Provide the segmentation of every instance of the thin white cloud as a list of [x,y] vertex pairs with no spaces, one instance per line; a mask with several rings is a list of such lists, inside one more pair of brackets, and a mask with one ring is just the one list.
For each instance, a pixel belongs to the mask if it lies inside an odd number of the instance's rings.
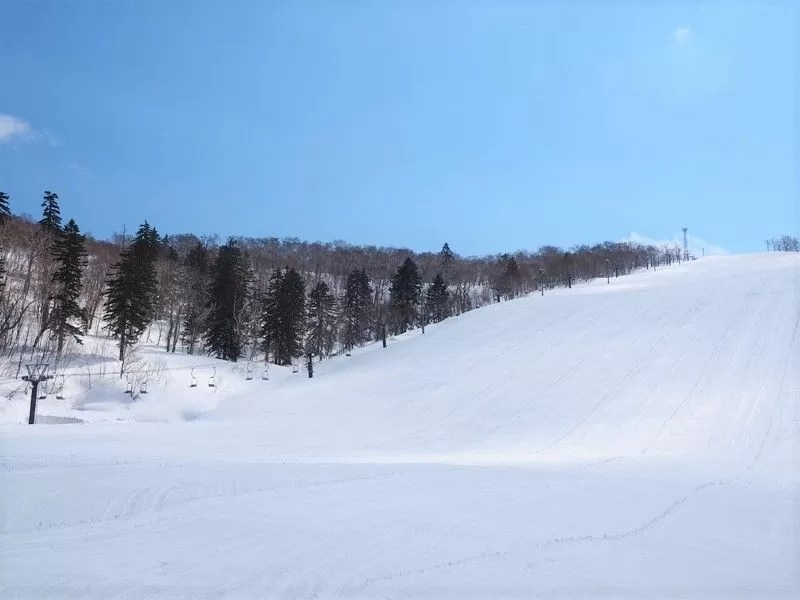
[[675,29],[672,34],[672,38],[674,43],[681,45],[687,44],[690,40],[692,36],[692,30],[687,26],[682,26]]
[[33,128],[30,123],[23,119],[10,114],[0,113],[0,144],[33,143],[45,143],[51,146],[56,147],[60,145],[60,141],[48,129]]
[[0,143],[6,143],[17,140],[25,141],[30,140],[33,136],[33,131],[29,123],[22,119],[12,115],[0,113]]
[[[687,239],[690,253],[698,257],[702,256],[725,255],[731,254],[726,249],[701,238],[687,233]],[[673,247],[677,245],[682,248],[683,242],[683,236],[682,232],[676,233],[673,237],[661,239],[656,239],[633,232],[628,237],[625,241],[636,242],[643,244],[658,246],[658,247],[665,246]]]
[[60,165],[63,168],[78,175],[85,176],[89,176],[90,172],[88,168],[81,164],[75,161],[69,161]]

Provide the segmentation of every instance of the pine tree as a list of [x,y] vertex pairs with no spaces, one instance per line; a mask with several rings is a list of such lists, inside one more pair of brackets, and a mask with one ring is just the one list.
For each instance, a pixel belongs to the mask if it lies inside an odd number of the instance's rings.
[[211,353],[224,360],[236,361],[241,357],[244,344],[242,319],[250,294],[249,261],[245,252],[240,248],[235,240],[231,239],[220,248],[213,270],[213,277],[209,292],[208,303],[208,315],[206,319],[204,337],[206,345]]
[[198,343],[203,336],[208,294],[208,281],[210,266],[209,253],[207,248],[202,244],[198,242],[188,253],[184,261],[184,268],[186,272],[186,306],[182,329],[182,342],[188,353],[193,354]]
[[[72,336],[80,345],[85,326],[85,318],[83,310],[78,303],[83,285],[82,277],[87,258],[84,238],[74,220],[70,218],[62,233],[56,240],[52,252],[56,267],[52,277],[54,292],[52,308],[50,312],[50,329],[55,333],[57,340],[57,352],[61,354],[66,336]],[[81,325],[76,325],[77,320]]]
[[106,327],[119,341],[119,360],[124,360],[126,349],[137,342],[152,319],[156,284],[155,263],[159,246],[159,238],[155,229],[145,222],[138,230],[131,246],[122,253],[120,261],[114,265],[112,275],[107,284],[107,299],[105,313]]
[[272,353],[274,362],[279,365],[278,357],[275,353],[275,342],[278,337],[278,333],[281,323],[280,306],[279,301],[282,285],[283,275],[280,269],[275,269],[270,278],[263,300],[261,337],[263,349],[268,360],[269,354]]
[[283,318],[282,334],[280,339],[285,358],[284,364],[289,364],[292,359],[299,358],[303,353],[303,336],[305,329],[305,284],[298,272],[293,269],[289,269],[284,276],[281,288],[281,311]]
[[366,270],[352,270],[346,281],[344,297],[342,303],[341,312],[343,321],[342,326],[342,344],[348,353],[355,346],[365,343],[368,337],[372,291]]
[[[2,229],[6,221],[10,216],[9,195],[3,192],[0,192],[0,234],[3,233]],[[2,242],[3,237],[0,235],[0,293],[2,293],[5,286],[5,254]]]
[[505,273],[504,276],[506,282],[505,286],[508,291],[508,295],[513,298],[519,294],[521,285],[522,279],[516,260],[512,255],[506,261]]
[[513,298],[518,294],[521,283],[521,275],[516,261],[514,257],[507,254],[503,254],[497,266],[497,270],[494,278],[493,289],[497,302],[504,298]]
[[428,288],[426,295],[426,313],[429,319],[433,322],[438,322],[450,316],[450,299],[447,285],[440,272],[435,277],[432,283]]
[[0,226],[2,226],[5,222],[11,215],[10,211],[9,202],[10,196],[6,193],[0,191]]
[[415,324],[417,317],[417,309],[420,303],[421,291],[421,278],[417,266],[411,258],[407,258],[398,269],[392,280],[390,291],[392,322],[392,329],[394,334],[403,333]]
[[312,355],[322,357],[332,355],[336,334],[336,299],[330,291],[328,284],[320,281],[311,291],[308,298],[307,323],[308,331],[306,348]]
[[[570,288],[572,287],[572,283],[573,257],[570,252],[566,252],[563,257],[563,261],[564,277],[566,285]],[[676,255],[679,262],[681,254],[680,249],[676,249]]]
[[265,350],[272,353],[274,364],[285,365],[291,364],[292,359],[302,356],[305,313],[305,287],[302,277],[293,269],[289,269],[284,273],[276,271],[271,278],[269,288],[264,302],[262,336]]
[[446,279],[449,275],[449,271],[452,264],[455,260],[455,255],[450,248],[449,243],[445,242],[440,252],[440,262],[442,270]]
[[[62,234],[60,207],[58,201],[58,195],[49,191],[45,191],[42,205],[42,219],[38,222],[44,235],[50,255],[52,256],[56,242]],[[52,291],[50,287],[52,276],[53,262],[45,257],[40,264],[42,283],[37,292],[38,297],[41,328],[37,340],[34,344],[38,343],[38,339],[47,331],[51,324],[50,312],[52,300]]]
[[61,225],[62,223],[60,209],[58,202],[58,195],[49,191],[44,191],[44,198],[42,203],[43,215],[42,219],[39,221],[39,225],[46,231],[56,236],[61,233]]

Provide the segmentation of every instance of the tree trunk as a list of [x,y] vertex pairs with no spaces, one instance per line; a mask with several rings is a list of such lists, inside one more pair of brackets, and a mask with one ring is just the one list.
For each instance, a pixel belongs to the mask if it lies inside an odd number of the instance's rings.
[[[174,316],[170,315],[168,329],[166,337],[166,352],[170,353],[170,348],[172,336],[173,326],[173,317]],[[161,333],[159,333],[159,345],[160,341]]]

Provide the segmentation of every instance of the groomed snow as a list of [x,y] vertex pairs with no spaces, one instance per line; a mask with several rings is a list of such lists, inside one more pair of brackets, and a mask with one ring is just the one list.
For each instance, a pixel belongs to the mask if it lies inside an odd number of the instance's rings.
[[63,402],[50,397],[39,406],[44,424],[22,425],[28,404],[19,394],[2,405],[0,435],[0,598],[439,598],[456,600],[486,598],[800,598],[800,362],[800,255],[773,253],[707,259],[494,305],[396,339],[384,351],[377,345],[316,365],[315,379],[273,368],[270,381],[246,381],[241,367],[218,364],[218,387],[205,386],[209,367],[198,368],[199,387],[190,389],[187,365],[213,364],[207,357],[164,356],[166,377],[135,402],[124,402],[119,382],[93,386],[73,377]]

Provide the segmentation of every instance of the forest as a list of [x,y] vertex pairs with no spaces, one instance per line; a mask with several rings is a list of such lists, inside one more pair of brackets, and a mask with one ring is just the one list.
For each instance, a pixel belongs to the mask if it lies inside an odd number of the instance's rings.
[[[678,245],[658,247],[629,242],[605,242],[566,249],[550,245],[487,256],[461,256],[446,241],[438,252],[416,252],[409,249],[354,245],[341,241],[325,243],[267,237],[231,237],[222,243],[215,237],[199,237],[191,233],[163,234],[145,220],[132,235],[115,234],[107,241],[83,235],[75,219],[63,220],[58,194],[45,191],[40,219],[12,214],[11,197],[0,192],[0,375],[17,377],[25,361],[60,362],[66,356],[80,354],[83,336],[90,335],[112,339],[124,370],[125,360],[141,342],[154,344],[171,353],[204,354],[230,361],[259,359],[286,366],[304,357],[308,361],[349,353],[353,348],[406,332],[483,306],[534,292],[540,293],[595,278],[615,278],[639,269],[652,269],[689,259]],[[766,242],[768,251],[798,251],[798,238],[786,235]]]

